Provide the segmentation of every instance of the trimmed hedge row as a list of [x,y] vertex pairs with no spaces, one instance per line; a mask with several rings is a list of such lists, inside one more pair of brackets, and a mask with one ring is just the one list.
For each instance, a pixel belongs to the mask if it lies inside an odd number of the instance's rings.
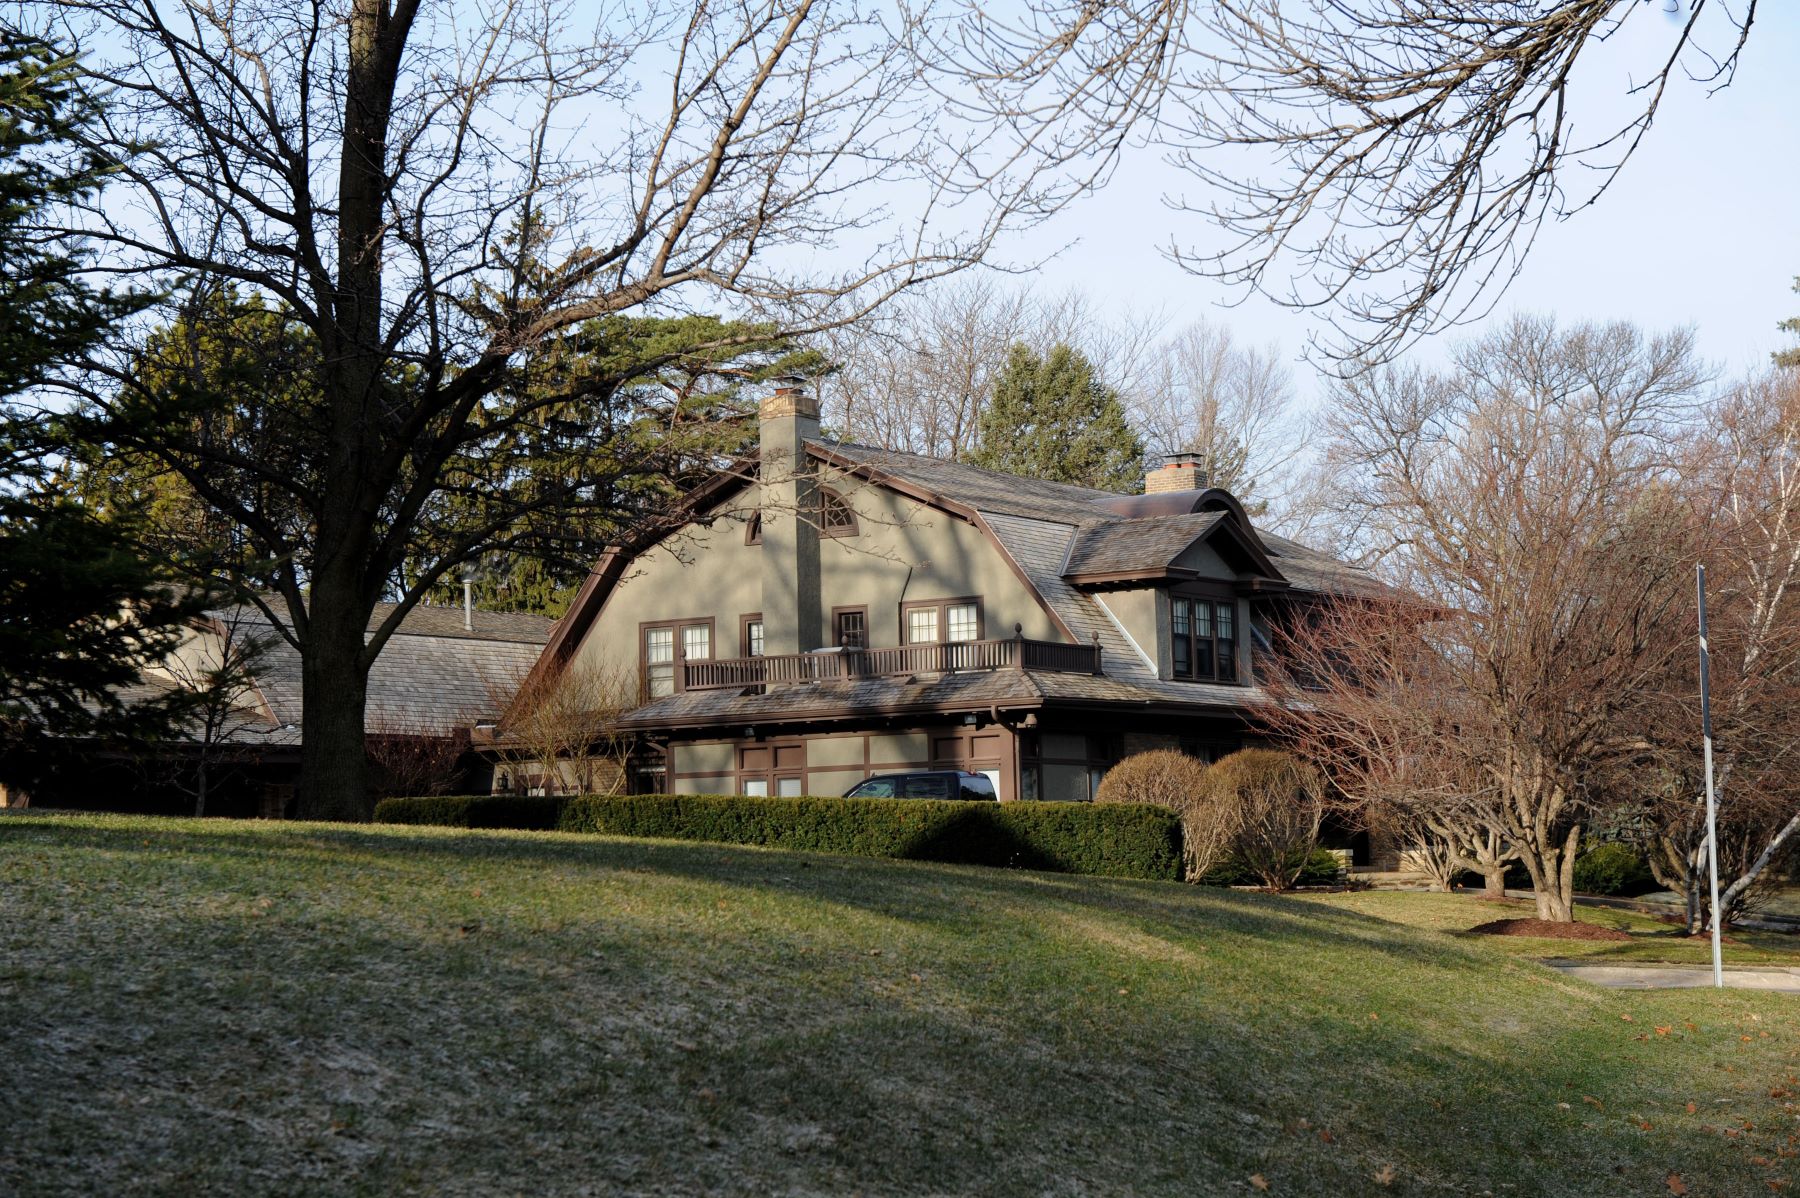
[[375,807],[372,818],[379,823],[521,830],[554,830],[559,827],[563,810],[569,799],[557,797],[509,795],[463,795],[390,798],[381,800]]
[[1132,878],[1178,880],[1181,872],[1180,818],[1166,809],[1144,805],[1042,802],[1006,803],[818,797],[773,798],[723,795],[648,795],[560,799],[474,796],[385,800],[375,808],[377,821],[467,827],[557,828],[572,832],[755,845],[838,854],[971,864]]

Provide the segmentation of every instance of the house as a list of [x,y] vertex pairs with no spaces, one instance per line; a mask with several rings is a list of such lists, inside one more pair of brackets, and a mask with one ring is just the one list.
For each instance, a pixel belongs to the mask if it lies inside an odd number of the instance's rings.
[[[28,796],[10,795],[12,804],[165,813],[193,812],[203,775],[208,815],[280,817],[290,812],[298,778],[304,730],[300,655],[258,606],[244,602],[205,612],[166,656],[145,666],[134,699],[174,688],[201,689],[209,676],[228,664],[238,667],[243,683],[218,692],[188,720],[179,737],[148,753],[69,747],[81,755],[82,768],[57,771],[60,781],[40,785]],[[378,656],[369,674],[365,720],[372,761],[401,789],[488,788],[487,761],[469,750],[469,726],[498,712],[520,680],[537,661],[555,623],[546,617],[421,605],[409,612]],[[393,610],[381,603],[368,624],[372,633]],[[282,600],[270,595],[268,606],[279,614]]]
[[871,773],[913,768],[959,768],[989,774],[1003,799],[1089,800],[1107,769],[1124,755],[1165,746],[1211,758],[1242,745],[1258,702],[1257,660],[1271,627],[1324,596],[1382,594],[1383,586],[1361,569],[1256,528],[1233,495],[1206,486],[1199,463],[1179,458],[1149,473],[1143,495],[1114,494],[823,438],[815,402],[802,388],[785,387],[761,404],[759,452],[692,494],[675,533],[606,552],[551,638],[535,672],[594,671],[632,678],[642,704],[622,719],[641,739],[630,785],[643,792],[837,795]]

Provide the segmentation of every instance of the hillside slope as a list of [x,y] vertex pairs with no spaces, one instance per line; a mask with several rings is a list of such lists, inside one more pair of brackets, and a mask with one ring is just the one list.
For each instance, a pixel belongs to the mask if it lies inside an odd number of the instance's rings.
[[11,1194],[1259,1194],[1670,1194],[1767,1194],[1772,1180],[1800,1190],[1792,1098],[1799,1024],[1791,998],[1736,992],[1601,993],[1476,943],[1316,903],[1143,883],[558,835],[25,815],[1,818],[0,1093],[7,1095],[0,1192]]

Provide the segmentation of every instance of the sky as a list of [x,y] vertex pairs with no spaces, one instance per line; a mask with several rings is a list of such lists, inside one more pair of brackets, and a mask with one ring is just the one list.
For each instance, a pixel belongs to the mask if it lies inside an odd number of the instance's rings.
[[[1490,320],[1514,311],[1550,311],[1562,319],[1631,320],[1651,330],[1692,324],[1702,353],[1732,375],[1764,367],[1771,351],[1794,343],[1775,324],[1800,312],[1800,295],[1791,291],[1800,269],[1800,106],[1795,74],[1800,58],[1800,4],[1763,2],[1732,86],[1708,95],[1705,86],[1677,80],[1641,148],[1597,206],[1545,227],[1531,256]],[[1318,320],[1254,296],[1234,309],[1221,307],[1240,295],[1219,282],[1185,273],[1162,250],[1204,217],[1168,210],[1162,197],[1184,193],[1191,202],[1206,198],[1190,177],[1160,161],[1152,150],[1129,157],[1112,183],[1006,247],[1009,255],[1032,259],[1075,241],[1041,267],[1035,285],[1053,291],[1079,288],[1116,316],[1158,310],[1174,327],[1201,316],[1228,324],[1238,336],[1256,343],[1276,342],[1297,360]],[[1575,112],[1580,127],[1592,131],[1625,112],[1626,72],[1642,77],[1672,35],[1669,21],[1653,8],[1634,18],[1594,61]],[[1434,357],[1446,347],[1441,338],[1412,352]]]

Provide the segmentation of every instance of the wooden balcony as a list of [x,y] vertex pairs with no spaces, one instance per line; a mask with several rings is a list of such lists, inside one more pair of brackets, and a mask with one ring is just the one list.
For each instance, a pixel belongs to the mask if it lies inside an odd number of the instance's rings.
[[796,654],[682,662],[677,672],[678,685],[685,690],[744,688],[813,682],[1005,669],[1092,674],[1101,674],[1100,645],[1037,641],[1016,637],[1007,639],[922,644],[888,648],[838,649]]

